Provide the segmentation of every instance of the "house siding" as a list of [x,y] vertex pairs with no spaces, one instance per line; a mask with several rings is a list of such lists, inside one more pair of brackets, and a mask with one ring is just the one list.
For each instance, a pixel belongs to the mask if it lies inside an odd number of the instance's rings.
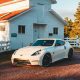
[[[10,22],[10,34],[13,33],[17,33],[17,37],[11,37],[10,35],[11,45],[13,49],[14,49],[18,48],[29,45],[29,44],[33,42],[33,23],[36,23],[35,20],[36,22],[36,19],[34,15],[34,13],[30,12],[28,13],[27,13],[11,21]],[[25,25],[25,34],[19,34],[18,31],[18,25]],[[15,45],[16,45],[16,46],[15,47]]]
[[[55,16],[48,12],[50,11],[46,10],[48,11],[44,13],[46,13],[44,17],[44,21],[40,22],[41,21],[37,18],[36,13],[37,15],[37,10],[36,12],[34,7],[32,11],[31,9],[31,11],[26,13],[22,15],[17,18],[16,18],[11,21],[10,22],[10,34],[15,33],[17,33],[17,37],[11,37],[10,35],[11,44],[11,48],[14,49],[20,48],[24,46],[28,46],[29,44],[33,42],[33,36],[34,38],[33,33],[33,23],[38,23],[41,24],[39,23],[46,24],[46,27],[44,31],[44,36],[41,38],[59,38],[63,39],[64,37],[64,26]],[[25,34],[20,35],[19,33],[18,35],[18,25],[25,25],[26,26],[25,30],[26,28]],[[59,34],[58,35],[54,35],[50,37],[49,34],[49,33],[53,33],[53,29],[54,27],[58,27],[59,31]],[[42,32],[39,34],[43,35]]]
[[45,23],[48,23],[48,28],[46,28],[48,33],[46,34],[53,33],[53,28],[56,27],[58,28],[58,35],[54,35],[54,33],[52,37],[55,38],[59,38],[64,39],[64,24],[59,21],[55,16],[48,12],[46,12],[48,13],[44,15],[46,16],[45,19]]
[[[22,14],[17,16],[18,17],[14,16],[14,17],[8,20],[10,21],[6,23],[6,28],[7,28],[6,32],[7,30],[7,35],[11,43],[11,49],[16,49],[30,45],[30,43],[32,43],[38,38],[59,38],[63,39],[64,37],[64,24],[59,20],[54,16],[56,15],[52,15],[49,11],[51,8],[51,0],[30,0],[30,6],[33,6],[31,10],[27,11],[26,12]],[[20,25],[25,25],[25,34],[19,34],[18,31],[18,26]],[[59,29],[58,35],[54,35],[53,32],[53,28],[56,27]],[[36,35],[34,33],[39,31],[38,35],[34,36]],[[52,33],[52,36],[49,36],[49,33]],[[34,23],[34,27],[33,25]],[[36,24],[38,25],[35,25]]]

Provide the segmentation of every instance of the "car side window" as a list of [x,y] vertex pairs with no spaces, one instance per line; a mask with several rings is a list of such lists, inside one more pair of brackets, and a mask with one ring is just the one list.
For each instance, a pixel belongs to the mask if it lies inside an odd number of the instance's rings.
[[64,41],[60,41],[61,45],[65,45],[65,42]]
[[60,40],[56,40],[55,46],[62,46],[66,43],[65,42]]

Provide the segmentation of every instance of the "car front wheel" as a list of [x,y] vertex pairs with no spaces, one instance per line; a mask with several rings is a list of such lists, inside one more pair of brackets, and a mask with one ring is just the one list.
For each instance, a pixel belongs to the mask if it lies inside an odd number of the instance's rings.
[[46,67],[50,66],[50,65],[52,61],[51,54],[47,53],[46,53],[43,58],[42,62],[42,66]]

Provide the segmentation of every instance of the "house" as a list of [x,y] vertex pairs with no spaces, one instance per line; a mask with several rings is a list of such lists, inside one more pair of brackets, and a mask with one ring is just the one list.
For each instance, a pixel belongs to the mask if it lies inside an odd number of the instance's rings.
[[55,4],[56,2],[56,0],[29,0],[29,8],[25,8],[18,10],[13,11],[0,14],[0,32],[4,34],[2,36],[5,42],[5,40],[10,40],[11,44],[11,49],[15,49],[23,47],[29,45],[35,41],[37,40],[35,39],[42,38],[59,38],[63,39],[64,37],[64,25],[66,25],[65,21],[53,10],[51,8],[51,4]]

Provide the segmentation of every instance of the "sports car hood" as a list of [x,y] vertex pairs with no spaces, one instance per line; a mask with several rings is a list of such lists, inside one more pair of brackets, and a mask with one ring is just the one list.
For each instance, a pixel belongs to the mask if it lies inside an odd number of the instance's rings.
[[23,54],[30,55],[34,53],[39,50],[42,50],[48,47],[38,46],[27,46],[29,47],[25,47],[20,49],[16,51],[16,54]]

